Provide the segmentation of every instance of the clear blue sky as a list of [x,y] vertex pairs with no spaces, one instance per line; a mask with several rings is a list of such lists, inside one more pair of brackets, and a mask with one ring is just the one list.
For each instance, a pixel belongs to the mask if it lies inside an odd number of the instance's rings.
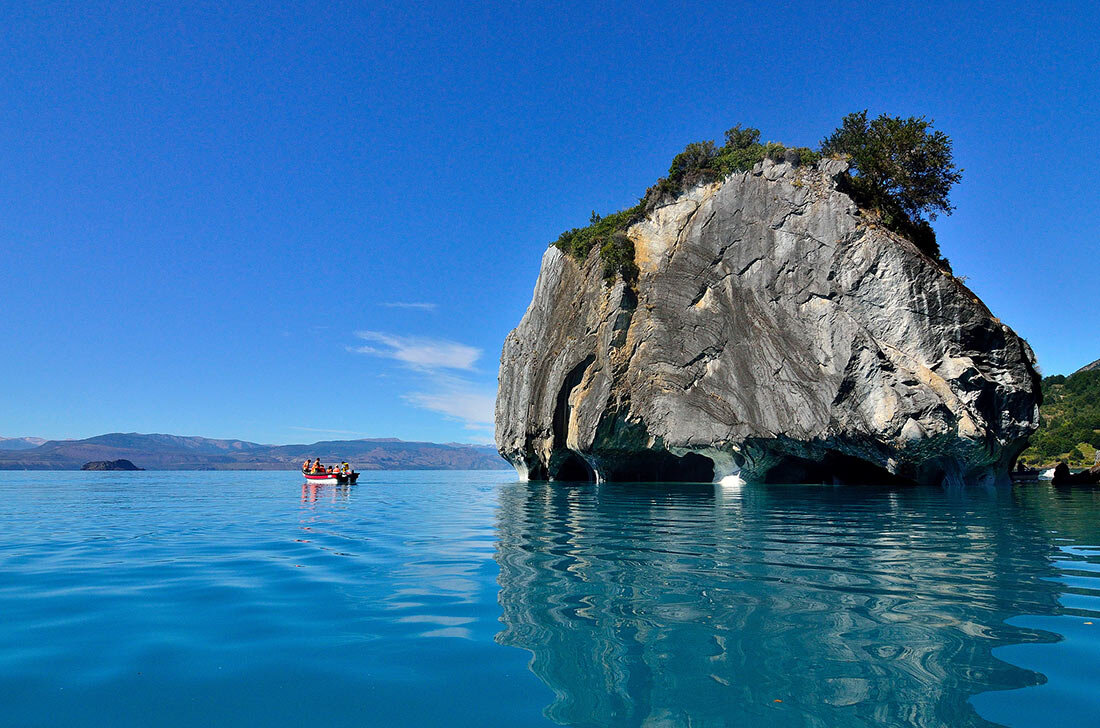
[[634,203],[687,142],[716,137],[735,122],[758,126],[766,139],[813,146],[851,110],[927,116],[952,137],[965,178],[952,197],[959,211],[936,224],[944,252],[994,312],[1032,343],[1045,373],[1067,373],[1100,356],[1097,296],[1100,268],[1098,161],[1100,157],[1100,12],[1096,3],[532,3],[485,5],[462,3],[156,3],[3,3],[0,23],[0,436],[83,437],[109,431],[172,432],[280,443],[363,436],[485,442],[501,344],[529,302],[541,254],[562,229]]

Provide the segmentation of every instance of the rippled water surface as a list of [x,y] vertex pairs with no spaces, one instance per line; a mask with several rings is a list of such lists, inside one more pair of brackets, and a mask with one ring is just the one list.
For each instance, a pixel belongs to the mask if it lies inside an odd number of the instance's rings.
[[1100,489],[1061,491],[1046,485],[1021,486],[1001,493],[815,486],[577,485],[512,482],[510,473],[367,473],[357,486],[306,486],[292,473],[8,473],[0,474],[0,724],[18,726],[380,725],[779,726],[1100,726]]

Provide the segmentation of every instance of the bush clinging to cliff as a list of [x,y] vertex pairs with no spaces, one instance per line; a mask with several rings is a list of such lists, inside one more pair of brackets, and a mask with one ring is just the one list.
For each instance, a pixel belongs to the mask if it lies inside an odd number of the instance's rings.
[[584,260],[595,246],[601,249],[614,233],[624,231],[631,225],[641,219],[644,213],[644,202],[633,207],[602,217],[593,212],[588,227],[576,228],[563,232],[553,244],[563,252],[572,255],[575,259]]
[[953,210],[948,197],[952,187],[961,180],[962,171],[954,168],[951,139],[941,131],[932,131],[932,124],[921,117],[900,118],[882,115],[868,122],[866,110],[845,116],[841,126],[822,142],[822,152],[829,155],[849,154],[855,186],[874,203],[898,208],[913,220],[936,219],[938,213],[950,215]]
[[620,274],[628,285],[632,285],[636,282],[639,270],[634,260],[635,246],[624,231],[616,231],[603,244],[600,249],[600,256],[604,263],[603,273],[606,281],[611,282]]
[[944,263],[929,222],[936,219],[939,212],[949,216],[954,209],[949,200],[950,189],[961,180],[962,172],[954,166],[951,140],[945,133],[932,130],[932,123],[921,117],[900,118],[883,115],[869,121],[866,110],[845,116],[842,125],[822,142],[822,153],[829,155],[847,155],[850,159],[849,192],[860,205],[878,210],[886,226],[909,237],[927,254]]
[[756,164],[767,158],[777,162],[788,162],[795,166],[815,164],[821,156],[813,150],[804,147],[790,148],[776,142],[760,143],[760,131],[754,128],[737,125],[725,132],[726,143],[719,148],[710,140],[690,144],[673,159],[668,175],[647,193],[647,200],[678,196],[685,189],[700,182],[708,182],[724,178],[733,173],[749,171]]

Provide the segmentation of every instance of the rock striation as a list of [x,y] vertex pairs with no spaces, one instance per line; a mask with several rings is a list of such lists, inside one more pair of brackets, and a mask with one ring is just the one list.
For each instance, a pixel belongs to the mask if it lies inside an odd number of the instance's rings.
[[496,411],[496,442],[501,453],[525,478],[568,480],[719,480],[731,476],[758,482],[893,482],[967,484],[1008,483],[1008,470],[1038,425],[1039,381],[1030,346],[996,318],[970,290],[905,239],[881,227],[837,186],[848,164],[830,158],[809,169],[766,160],[750,171],[689,189],[675,199],[651,206],[644,219],[628,229],[640,273],[635,284],[605,284],[597,252],[580,264],[551,246],[545,254],[530,307],[503,346]]

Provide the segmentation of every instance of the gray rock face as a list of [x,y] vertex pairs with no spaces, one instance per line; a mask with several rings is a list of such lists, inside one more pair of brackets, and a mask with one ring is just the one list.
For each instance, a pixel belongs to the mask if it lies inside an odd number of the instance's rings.
[[729,476],[764,482],[827,482],[1008,483],[1008,470],[1038,424],[1039,382],[1031,349],[958,280],[941,270],[908,241],[874,224],[835,184],[846,163],[828,159],[812,169],[765,162],[749,172],[695,188],[655,210],[629,230],[640,272],[636,287],[604,285],[598,252],[579,264],[552,247],[546,251],[530,308],[503,345],[496,410],[497,445],[522,476],[534,479],[669,480],[719,480]]

